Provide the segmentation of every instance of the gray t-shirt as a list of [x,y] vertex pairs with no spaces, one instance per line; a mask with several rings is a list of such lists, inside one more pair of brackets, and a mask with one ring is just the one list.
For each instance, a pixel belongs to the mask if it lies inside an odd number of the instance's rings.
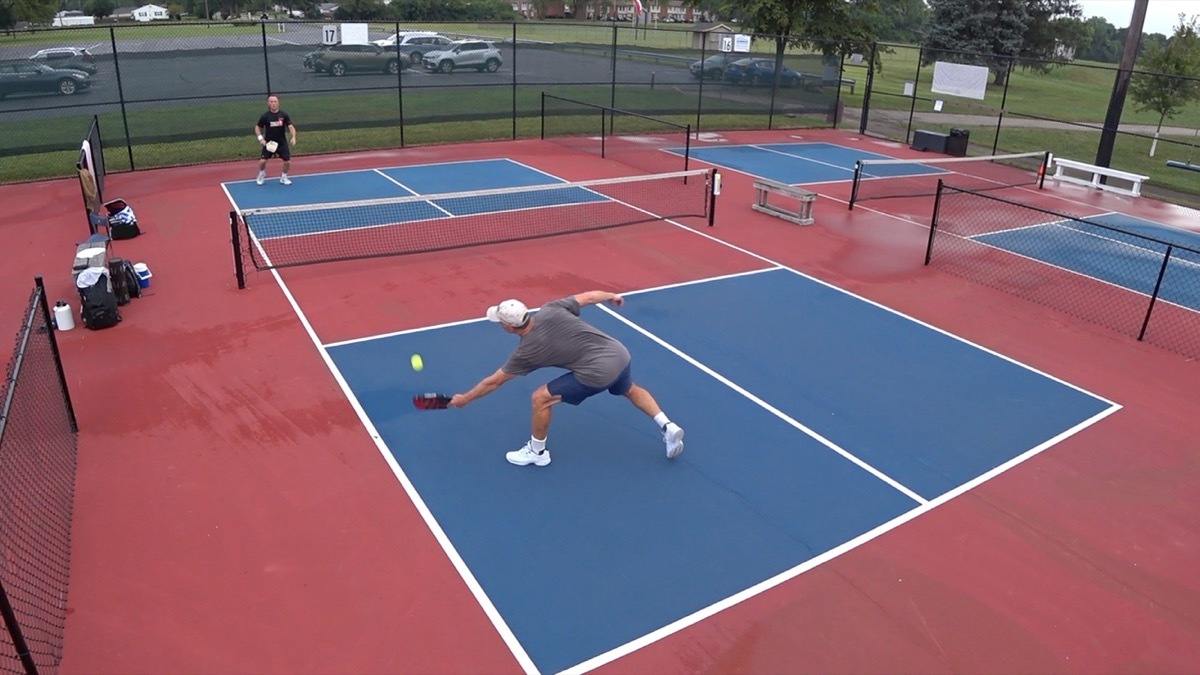
[[543,367],[560,367],[571,371],[582,384],[593,387],[603,387],[612,383],[630,362],[630,354],[623,344],[579,318],[580,304],[571,296],[543,305],[535,316],[532,328],[520,338],[520,343],[502,367],[503,372],[513,375],[524,375]]

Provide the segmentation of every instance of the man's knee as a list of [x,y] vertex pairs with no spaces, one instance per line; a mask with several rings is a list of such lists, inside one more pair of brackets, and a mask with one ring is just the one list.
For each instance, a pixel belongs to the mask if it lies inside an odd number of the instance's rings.
[[531,402],[534,407],[548,407],[558,401],[559,397],[551,395],[547,387],[544,385],[534,391],[531,397]]

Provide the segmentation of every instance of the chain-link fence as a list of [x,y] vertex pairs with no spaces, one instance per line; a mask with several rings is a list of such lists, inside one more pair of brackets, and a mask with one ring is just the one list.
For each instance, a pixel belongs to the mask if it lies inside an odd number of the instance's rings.
[[1134,222],[1116,222],[1096,217],[1081,217],[1047,210],[989,194],[944,185],[939,185],[925,262],[942,269],[1192,357],[1200,357],[1200,249],[1193,234]]
[[[908,143],[919,129],[946,133],[958,128],[969,135],[971,155],[1048,151],[1057,156],[1088,162],[1095,161],[1105,125],[1106,113],[1119,71],[1114,65],[1003,58],[983,54],[942,50],[932,53],[921,46],[874,44],[881,67],[874,69],[868,107],[864,105],[862,130],[872,135]],[[1133,96],[1126,96],[1110,166],[1132,173],[1150,176],[1143,193],[1174,202],[1200,206],[1200,183],[1197,172],[1171,164],[1200,165],[1200,101],[1190,101],[1177,116],[1163,120],[1162,130],[1158,131],[1159,113],[1140,108]],[[930,91],[936,62],[988,66],[990,79],[984,99],[939,95]],[[1135,70],[1131,74],[1132,81],[1153,77],[1152,73]]]
[[[525,23],[399,25],[369,24],[369,39],[384,41],[400,31],[430,31],[455,40],[480,41],[497,47],[496,64],[443,58],[427,67],[422,51],[410,45],[345,45],[345,52],[326,49],[323,24],[302,22],[206,23],[189,22],[61,29],[0,42],[0,59],[23,59],[47,44],[83,44],[94,54],[96,71],[87,87],[70,96],[16,94],[0,100],[0,183],[69,174],[75,163],[74,129],[85,129],[95,114],[105,131],[108,172],[258,157],[251,131],[269,92],[276,93],[301,133],[299,151],[309,153],[467,141],[539,137],[542,93],[546,93],[669,120],[700,130],[826,127],[836,124],[842,77],[839,60],[789,49],[777,87],[774,78],[774,38],[757,35],[749,53],[726,53],[721,34],[603,24]],[[737,77],[724,77],[724,68],[705,72],[692,66],[713,57],[731,61],[753,58],[752,67]]]
[[62,654],[70,555],[70,540],[77,451],[77,427],[60,361],[44,287],[39,276],[30,297],[7,370],[0,421],[0,609],[6,630],[0,631],[0,673],[56,672]]
[[[256,158],[259,150],[250,133],[268,92],[277,93],[302,134],[299,152],[316,153],[454,142],[539,137],[541,95],[545,93],[688,124],[694,133],[740,129],[784,129],[841,126],[896,142],[911,143],[917,129],[945,133],[956,129],[969,138],[969,154],[978,156],[1042,150],[1089,163],[1096,158],[1118,69],[1115,65],[1027,60],[898,44],[814,44],[814,49],[787,48],[777,87],[774,78],[775,35],[753,35],[749,52],[730,53],[731,34],[682,28],[647,28],[607,22],[368,24],[369,40],[385,40],[400,32],[428,31],[451,39],[488,42],[499,50],[497,68],[458,63],[449,73],[427,68],[420,48],[393,42],[374,54],[359,54],[340,77],[314,56],[325,49],[325,26],[317,21],[260,22],[162,22],[46,30],[0,38],[0,59],[24,59],[43,46],[85,45],[97,59],[89,87],[72,95],[12,95],[0,100],[0,183],[70,174],[74,164],[74,134],[97,114],[105,131],[110,171]],[[1114,168],[1150,176],[1144,192],[1171,201],[1200,206],[1200,102],[1190,101],[1174,116],[1163,120],[1127,95],[1111,161]],[[934,95],[930,86],[937,61],[988,66],[991,75],[984,99]],[[728,68],[731,61],[754,59],[749,68]],[[1135,70],[1133,83],[1153,75]]]

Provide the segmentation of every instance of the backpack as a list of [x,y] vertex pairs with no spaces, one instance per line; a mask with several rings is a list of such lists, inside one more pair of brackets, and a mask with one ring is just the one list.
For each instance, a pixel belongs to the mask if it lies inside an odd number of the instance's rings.
[[83,325],[90,329],[100,329],[115,326],[121,319],[117,306],[117,298],[110,284],[108,268],[102,267],[92,267],[81,272],[77,280],[77,285],[81,300],[81,317]]
[[108,213],[109,235],[111,239],[118,240],[131,239],[141,234],[133,209],[124,200],[119,199],[104,203]]
[[131,299],[140,297],[140,284],[135,270],[132,263],[122,258],[115,257],[108,260],[113,291],[119,307],[129,303]]

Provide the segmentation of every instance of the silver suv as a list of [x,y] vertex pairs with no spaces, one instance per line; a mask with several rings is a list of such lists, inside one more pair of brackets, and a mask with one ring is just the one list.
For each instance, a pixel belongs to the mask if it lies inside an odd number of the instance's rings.
[[501,52],[492,43],[488,42],[469,40],[454,42],[443,50],[427,52],[424,56],[422,62],[426,70],[444,73],[449,73],[459,68],[473,68],[478,71],[496,72],[503,62]]

